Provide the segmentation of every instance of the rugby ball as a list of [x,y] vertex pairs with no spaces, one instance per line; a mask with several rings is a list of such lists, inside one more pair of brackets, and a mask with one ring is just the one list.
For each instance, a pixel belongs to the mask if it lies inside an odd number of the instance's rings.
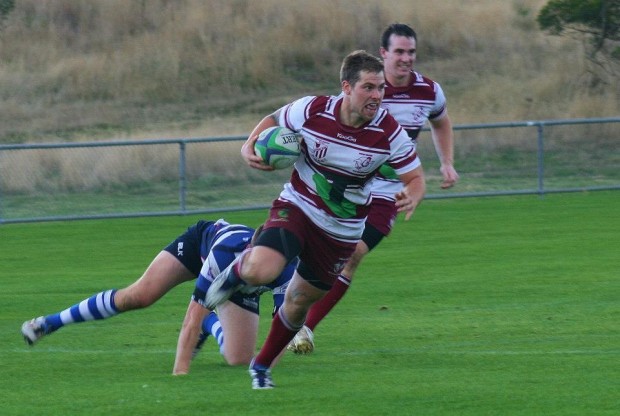
[[283,169],[292,166],[298,158],[300,154],[300,147],[301,135],[285,127],[276,126],[267,128],[260,133],[254,147],[255,154],[262,158],[263,162],[276,169]]

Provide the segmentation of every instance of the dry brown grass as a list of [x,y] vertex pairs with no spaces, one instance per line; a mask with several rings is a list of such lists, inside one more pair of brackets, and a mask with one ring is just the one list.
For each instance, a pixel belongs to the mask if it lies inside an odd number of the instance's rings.
[[265,0],[94,1],[86,0],[20,0],[6,22],[0,38],[0,142],[79,140],[120,138],[234,135],[247,133],[262,114],[297,96],[339,90],[337,71],[343,55],[358,47],[377,52],[379,32],[389,23],[399,21],[412,24],[419,33],[419,71],[443,83],[454,123],[602,116],[614,116],[620,114],[620,88],[616,79],[604,89],[589,90],[579,43],[545,35],[536,26],[535,17],[546,0],[481,1],[445,0],[440,2],[388,0],[377,2],[354,0],[287,1]]

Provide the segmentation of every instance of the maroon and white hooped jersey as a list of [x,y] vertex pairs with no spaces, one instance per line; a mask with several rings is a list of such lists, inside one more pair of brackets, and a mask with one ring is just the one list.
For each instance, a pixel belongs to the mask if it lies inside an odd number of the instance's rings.
[[385,92],[381,107],[385,108],[401,125],[408,133],[411,139],[415,140],[421,130],[424,126],[427,120],[440,119],[446,114],[446,98],[440,85],[436,82],[412,70],[411,82],[407,86],[401,87],[394,87],[386,80]]
[[282,107],[278,124],[302,133],[302,155],[295,164],[290,182],[286,184],[279,198],[293,202],[320,228],[333,237],[342,241],[357,241],[361,236],[370,201],[370,183],[381,165],[387,163],[399,174],[410,172],[420,165],[415,146],[405,131],[385,109],[379,109],[373,119],[358,129],[340,124],[338,114],[343,100],[342,96],[306,96]]
[[[381,107],[387,110],[407,132],[411,140],[415,143],[420,131],[428,120],[440,119],[447,114],[446,98],[440,85],[436,82],[412,70],[411,82],[407,86],[401,87],[394,87],[386,81],[385,92]],[[396,176],[387,174],[378,176],[373,180],[372,189],[373,197],[394,201],[394,195],[402,189],[402,185]]]

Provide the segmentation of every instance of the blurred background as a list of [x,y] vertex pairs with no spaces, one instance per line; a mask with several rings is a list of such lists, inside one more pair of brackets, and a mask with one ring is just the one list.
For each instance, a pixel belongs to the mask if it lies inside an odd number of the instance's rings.
[[[617,49],[606,55],[593,53],[593,40],[574,31],[553,30],[553,20],[540,20],[547,0],[445,0],[440,2],[387,0],[379,2],[352,0],[277,1],[273,0],[105,0],[0,0],[0,145],[201,138],[238,136],[240,141],[262,117],[288,101],[306,95],[339,93],[338,73],[342,57],[356,48],[378,53],[380,32],[391,22],[409,23],[418,32],[418,71],[440,83],[447,95],[449,112],[455,125],[562,119],[616,117],[620,115],[617,29],[608,36]],[[0,148],[0,218],[63,213],[90,199],[102,210],[134,209],[138,201],[162,211],[179,209],[179,186],[194,186],[191,210],[252,204],[256,194],[230,186],[250,182],[250,189],[267,179],[248,172],[237,152],[241,141],[188,146],[182,162],[178,144],[100,148],[9,150]],[[456,166],[463,178],[453,193],[537,189],[539,155],[537,127],[456,131]],[[565,188],[618,184],[618,123],[545,128],[547,174]],[[436,192],[437,166],[428,132],[420,139],[420,151],[429,176],[431,191]],[[268,179],[279,185],[265,192],[267,204],[277,194],[286,174]],[[194,185],[180,184],[179,163],[186,163],[184,174]],[[248,201],[231,201],[221,195],[240,194]],[[168,193],[167,202],[151,198]]]
[[538,119],[614,116],[620,114],[620,88],[618,77],[601,71],[594,77],[595,66],[588,61],[583,39],[549,34],[535,21],[547,0],[445,0],[429,5],[428,1],[298,0],[173,0],[0,0],[1,20],[0,35],[0,143],[151,137],[229,135],[246,134],[261,116],[293,98],[309,94],[334,93],[339,91],[338,71],[343,56],[356,48],[378,53],[379,35],[386,25],[396,21],[411,24],[419,34],[417,70],[441,83],[447,95],[450,113],[455,124]]

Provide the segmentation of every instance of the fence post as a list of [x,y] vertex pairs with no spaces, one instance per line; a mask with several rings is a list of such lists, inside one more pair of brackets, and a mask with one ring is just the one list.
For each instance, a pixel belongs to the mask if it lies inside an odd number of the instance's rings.
[[[3,216],[3,200],[2,187],[0,187],[0,225],[3,224],[4,221]],[[2,158],[5,152],[0,151],[0,172],[2,172],[1,166]]]
[[543,197],[544,193],[544,142],[543,123],[539,122],[537,124],[537,143],[538,152],[537,150],[538,158],[537,164],[538,168],[538,194]]
[[179,144],[179,193],[180,211],[185,214],[186,208],[186,145],[185,141],[180,141]]

